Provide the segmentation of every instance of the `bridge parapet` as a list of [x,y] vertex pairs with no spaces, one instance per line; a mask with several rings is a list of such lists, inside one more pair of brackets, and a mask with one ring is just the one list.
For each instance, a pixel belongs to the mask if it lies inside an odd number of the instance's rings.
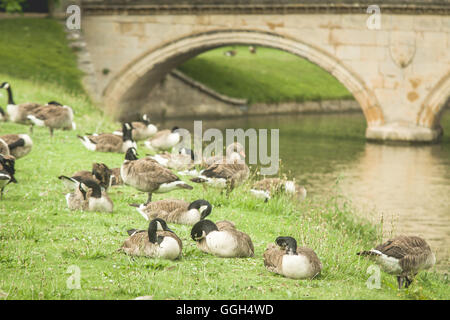
[[[352,13],[356,14],[366,13],[367,8],[375,3],[372,1],[354,1],[342,0],[336,3],[325,0],[280,0],[276,1],[272,0],[231,0],[223,1],[195,0],[186,1],[180,0],[82,0],[81,3],[86,14],[97,15],[125,14],[140,15],[165,14],[212,14],[216,13],[225,14],[293,14],[297,13],[310,14],[321,14],[328,13],[332,14],[341,13]],[[419,1],[399,0],[382,0],[378,5],[383,13],[404,14],[427,14],[450,15],[450,6],[447,0],[423,0]]]

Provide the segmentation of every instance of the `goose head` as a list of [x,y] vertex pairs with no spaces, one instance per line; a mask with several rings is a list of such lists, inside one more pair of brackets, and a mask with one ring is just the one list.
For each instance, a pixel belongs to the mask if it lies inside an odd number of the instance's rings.
[[193,202],[189,205],[188,210],[190,210],[195,209],[199,211],[200,215],[200,220],[202,220],[206,218],[211,212],[212,210],[212,206],[208,201],[201,199]]
[[102,190],[99,184],[95,181],[90,179],[86,179],[79,183],[87,194],[88,192],[90,196],[98,199],[102,197]]
[[50,106],[48,105],[57,106],[63,107],[61,106],[64,106],[60,103],[56,101],[50,101],[45,105]]
[[132,141],[132,132],[133,128],[131,124],[132,123],[127,122],[122,124],[123,139],[124,143],[126,141]]
[[93,163],[92,171],[92,175],[98,180],[100,181],[100,185],[104,188],[106,189],[110,186],[111,180],[112,170],[107,167],[106,164],[102,163]]
[[172,230],[168,228],[167,224],[163,219],[157,218],[150,221],[148,229],[148,233],[149,241],[154,244],[158,243],[159,244],[163,241],[163,237],[157,235],[157,231],[164,231],[173,232]]
[[0,154],[0,164],[3,168],[10,176],[11,177],[10,182],[17,183],[17,181],[14,176],[15,172],[15,159],[14,157],[10,155],[6,156]]
[[125,155],[125,160],[131,161],[138,160],[136,148],[132,147],[130,148],[128,148]]
[[296,255],[297,245],[297,243],[295,239],[291,237],[277,237],[276,240],[276,244],[282,248],[286,250],[287,254],[294,255]]
[[195,224],[191,230],[191,237],[194,241],[198,241],[206,237],[209,233],[214,231],[218,231],[218,229],[215,223],[209,220],[201,220]]
[[0,85],[0,89],[8,89],[10,88],[10,84],[8,82],[4,82]]

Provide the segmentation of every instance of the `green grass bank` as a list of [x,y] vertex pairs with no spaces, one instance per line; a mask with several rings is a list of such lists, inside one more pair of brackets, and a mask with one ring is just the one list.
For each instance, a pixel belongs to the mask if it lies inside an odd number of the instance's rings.
[[[275,198],[267,203],[251,198],[248,184],[238,187],[228,198],[215,189],[204,190],[197,184],[191,192],[180,191],[154,196],[154,200],[166,198],[178,198],[190,201],[203,198],[211,202],[214,210],[209,218],[214,221],[227,219],[235,222],[238,228],[251,236],[255,246],[255,257],[246,259],[223,259],[201,253],[190,238],[190,226],[169,224],[183,241],[183,257],[177,261],[129,257],[116,251],[127,237],[126,230],[130,228],[147,228],[147,222],[128,204],[145,201],[146,195],[124,186],[111,189],[110,196],[114,203],[114,214],[71,211],[67,209],[64,196],[66,192],[57,177],[83,169],[90,169],[92,162],[103,162],[112,167],[121,166],[123,155],[90,152],[83,147],[75,135],[90,132],[107,132],[118,127],[90,102],[74,79],[60,80],[68,76],[77,74],[73,54],[67,49],[64,37],[55,38],[61,31],[52,20],[16,19],[19,25],[41,24],[42,37],[57,42],[70,68],[63,72],[57,65],[45,74],[34,62],[26,69],[1,69],[0,81],[9,81],[14,91],[16,102],[57,100],[74,107],[77,131],[57,131],[51,140],[46,128],[36,128],[31,136],[34,142],[33,152],[16,162],[18,184],[8,185],[0,205],[0,299],[130,299],[147,294],[157,299],[449,299],[448,280],[433,271],[421,273],[409,289],[397,291],[395,277],[382,273],[380,289],[368,289],[366,282],[371,275],[367,272],[370,262],[355,255],[359,250],[371,247],[379,241],[380,230],[356,218],[350,203],[341,198],[337,188],[335,194],[309,198],[299,206],[286,197]],[[287,279],[269,272],[264,268],[262,254],[267,244],[280,235],[294,236],[301,245],[309,246],[316,251],[324,266],[321,274],[314,280],[300,281]],[[18,32],[14,44],[15,50],[31,48],[24,61],[36,59],[33,37],[29,38]],[[77,266],[81,272],[81,289],[68,289],[67,284],[71,275],[68,271],[71,266]],[[27,133],[29,127],[12,123],[0,123],[0,133]],[[1,59],[4,65],[20,65],[22,59],[12,55]],[[2,33],[9,32],[4,24],[11,24],[14,20],[0,21]],[[47,54],[49,60],[59,52],[50,50]],[[0,105],[6,105],[6,95],[3,91]],[[138,151],[143,155],[147,152],[141,144]]]
[[[250,53],[248,46],[235,46],[233,47],[223,47],[203,53],[179,66],[178,69],[194,79],[202,83],[218,92],[232,97],[248,99],[250,103],[269,103],[313,101],[339,99],[353,99],[351,93],[336,79],[330,74],[316,65],[293,54],[270,48],[258,47],[255,54]],[[229,50],[235,50],[236,56],[228,57],[223,54]]]

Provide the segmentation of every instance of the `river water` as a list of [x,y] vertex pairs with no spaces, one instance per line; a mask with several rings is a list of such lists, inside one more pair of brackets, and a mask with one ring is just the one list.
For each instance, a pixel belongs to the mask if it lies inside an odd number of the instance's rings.
[[[308,190],[308,196],[318,196],[327,198],[335,188],[337,179],[340,192],[349,200],[360,215],[377,224],[383,219],[383,234],[385,239],[393,235],[405,234],[422,236],[429,242],[437,258],[437,269],[447,273],[450,269],[449,249],[450,239],[450,112],[446,111],[441,122],[447,135],[440,144],[415,146],[377,144],[366,142],[364,138],[366,123],[363,115],[358,113],[340,114],[272,116],[217,120],[203,120],[203,130],[210,128],[256,128],[279,129],[279,152],[282,163],[282,172],[287,173],[289,178],[294,178]],[[192,131],[193,121],[170,120],[161,125],[169,128],[176,125]]]

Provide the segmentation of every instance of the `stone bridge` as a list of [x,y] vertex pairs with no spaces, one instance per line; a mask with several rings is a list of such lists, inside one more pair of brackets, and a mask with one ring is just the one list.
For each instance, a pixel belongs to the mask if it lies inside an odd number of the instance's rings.
[[235,0],[221,1],[193,0],[189,1],[177,0],[82,0],[82,30],[94,67],[95,87],[90,90],[102,103],[106,111],[123,120],[134,110],[151,110],[150,92],[172,69],[202,52],[225,45],[248,44],[275,48],[289,52],[313,62],[337,78],[352,94],[361,107],[367,121],[366,137],[371,140],[436,141],[443,134],[439,120],[450,95],[450,2],[446,0],[426,0],[418,1],[390,0],[378,1],[381,12],[379,28],[368,27],[368,22],[378,19],[366,11],[373,1],[341,1],[332,5],[326,1],[278,0]]

